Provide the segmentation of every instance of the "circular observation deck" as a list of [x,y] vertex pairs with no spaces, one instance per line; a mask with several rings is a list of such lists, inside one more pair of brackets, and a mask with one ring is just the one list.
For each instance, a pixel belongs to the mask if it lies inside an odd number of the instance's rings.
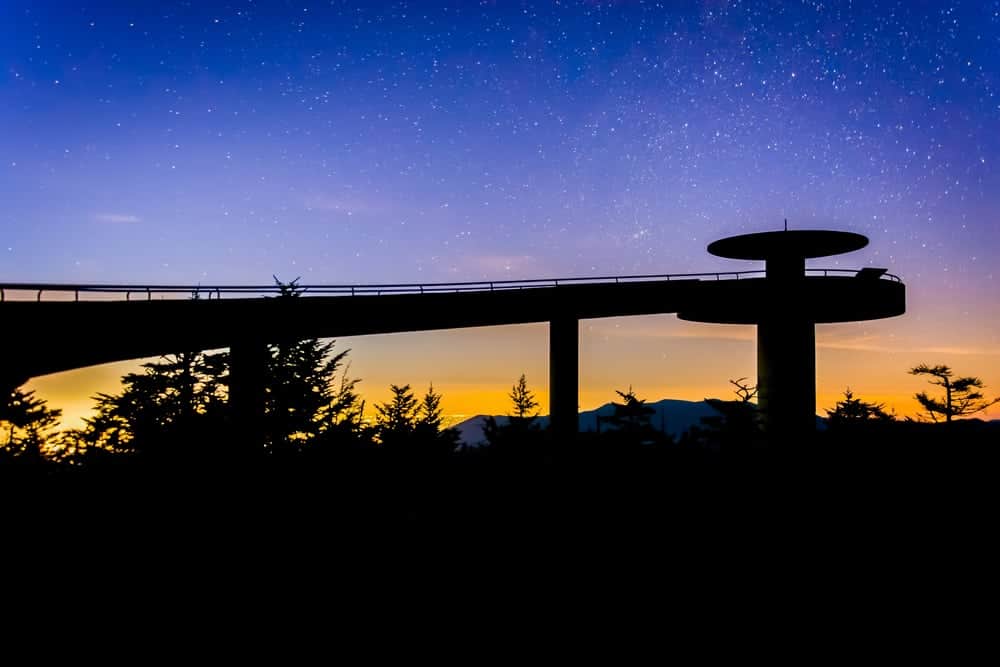
[[798,258],[802,259],[829,256],[855,251],[868,245],[868,238],[862,235],[850,232],[823,230],[797,230],[793,231],[774,231],[746,234],[720,239],[708,245],[708,252],[716,256],[734,259],[755,260],[766,260],[789,258]]

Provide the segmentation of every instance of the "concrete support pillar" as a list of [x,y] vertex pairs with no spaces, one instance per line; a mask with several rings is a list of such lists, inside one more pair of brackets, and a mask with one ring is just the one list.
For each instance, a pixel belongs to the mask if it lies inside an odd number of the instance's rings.
[[789,442],[808,437],[815,432],[816,389],[815,360],[815,323],[790,316],[786,318],[770,318],[757,324],[758,401],[765,431],[772,440]]
[[549,322],[549,358],[550,376],[549,383],[551,428],[558,439],[572,439],[578,431],[579,356],[579,331],[578,320],[574,317],[558,317]]
[[268,351],[265,343],[257,340],[249,339],[233,343],[230,349],[230,411],[233,427],[234,445],[244,451],[249,451],[263,445],[263,420],[265,396],[264,386]]

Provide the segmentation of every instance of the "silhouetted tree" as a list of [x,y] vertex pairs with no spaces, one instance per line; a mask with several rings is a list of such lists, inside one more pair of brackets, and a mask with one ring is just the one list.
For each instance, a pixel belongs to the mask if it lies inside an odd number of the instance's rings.
[[[141,372],[125,374],[122,379],[122,391],[116,394],[101,393],[96,396],[95,415],[85,421],[85,428],[64,433],[60,447],[64,456],[77,457],[102,451],[116,454],[127,453],[158,457],[182,458],[220,454],[207,448],[222,444],[225,438],[225,422],[228,410],[229,352],[207,354],[199,350],[186,350],[162,356],[159,360],[143,364]],[[193,300],[201,299],[197,289],[190,295]]]
[[45,446],[51,430],[57,425],[62,411],[48,408],[46,401],[35,397],[34,391],[25,392],[16,387],[6,398],[0,409],[0,427],[7,431],[2,447],[9,456],[15,457],[27,462],[41,462],[45,454]]
[[848,427],[877,422],[884,423],[893,421],[895,417],[884,411],[885,405],[881,403],[869,403],[855,397],[849,386],[844,392],[844,399],[836,403],[834,410],[827,410],[828,425],[832,428]]
[[457,445],[459,436],[457,429],[451,428],[442,428],[443,420],[440,406],[442,395],[435,392],[431,383],[418,408],[414,430],[414,435],[417,446],[428,453],[451,453]]
[[758,395],[758,387],[755,385],[750,385],[746,382],[747,378],[743,377],[736,380],[729,379],[729,382],[737,388],[734,391],[742,403],[749,403]]
[[409,385],[400,386],[393,384],[389,386],[393,395],[390,401],[375,405],[376,419],[374,430],[375,436],[382,445],[388,447],[394,447],[403,443],[412,436],[417,423],[419,406],[417,400],[414,396]]
[[[81,431],[67,434],[64,450],[68,452],[103,450],[115,453],[200,456],[235,453],[232,448],[209,452],[207,447],[228,444],[231,431],[226,422],[228,414],[229,354],[193,351],[164,356],[158,361],[144,364],[142,373],[130,373],[122,378],[123,390],[117,394],[97,394],[95,414]],[[285,341],[269,345],[265,369],[265,391],[262,427],[266,451],[273,453],[294,453],[313,443],[360,439],[363,405],[354,389],[358,381],[342,374],[338,383],[336,377],[349,351],[332,355],[333,341],[323,343],[316,338],[299,341]],[[296,298],[301,292],[296,281],[280,285],[280,298]]]
[[539,405],[534,395],[527,386],[526,377],[523,373],[517,383],[513,386],[509,396],[513,406],[513,412],[508,416],[513,420],[519,420],[526,422],[524,426],[528,426],[538,417],[538,411],[533,412]]
[[314,339],[270,344],[266,367],[264,415],[265,445],[274,453],[291,452],[304,446],[317,437],[330,422],[337,419],[343,411],[350,409],[354,382],[350,381],[341,385],[340,397],[334,387],[335,377],[349,351],[332,354],[334,341],[324,342]]
[[434,391],[433,384],[431,383],[418,409],[417,427],[423,427],[434,432],[438,432],[442,424],[442,412],[440,405],[442,396]]
[[117,394],[100,393],[96,397],[95,416],[85,420],[86,425],[78,435],[77,447],[102,449],[114,453],[131,453],[174,457],[192,454],[194,449],[217,439],[221,434],[226,413],[228,377],[228,353],[179,352],[142,365],[143,372],[126,374],[122,379],[123,390]]
[[724,400],[712,398],[704,399],[706,403],[716,410],[719,414],[700,418],[701,426],[693,428],[690,437],[703,444],[707,442],[727,446],[739,446],[747,443],[759,434],[758,411],[757,406],[752,400],[758,396],[758,386],[747,384],[745,376],[736,380],[730,379],[729,383],[735,387],[734,392],[739,400]]
[[319,413],[320,433],[315,443],[325,446],[366,446],[371,444],[363,424],[364,402],[357,393],[356,386],[360,380],[348,376],[349,364],[346,364],[341,374],[339,384],[333,389],[330,402]]
[[645,400],[638,398],[630,385],[628,392],[615,391],[623,399],[622,403],[613,402],[614,413],[607,421],[611,424],[617,426],[621,432],[633,434],[638,433],[648,433],[654,431],[650,421],[655,410],[645,404]]
[[932,398],[925,391],[915,394],[916,399],[924,409],[931,420],[937,423],[942,416],[946,423],[950,423],[953,417],[969,415],[979,412],[1000,401],[1000,397],[988,401],[980,390],[985,386],[980,378],[972,376],[953,378],[953,371],[949,366],[943,365],[930,366],[921,364],[909,370],[910,375],[926,375],[932,377],[929,382],[944,388],[945,394],[942,399]]
[[408,454],[432,455],[449,453],[455,449],[459,435],[456,429],[442,427],[443,420],[440,405],[442,396],[434,391],[432,384],[421,401],[417,401],[409,385],[400,386],[389,385],[393,395],[390,401],[376,405],[376,421],[374,429],[375,435],[381,445],[386,449]]
[[111,456],[104,450],[92,448],[88,440],[87,435],[83,429],[76,428],[74,429],[64,429],[52,438],[47,448],[51,459],[60,463],[73,464],[82,464],[87,463],[93,458],[92,453],[99,453]]
[[[345,361],[350,349],[333,355],[334,341],[325,342],[312,338],[301,340],[283,341],[269,345],[265,379],[265,398],[263,422],[265,447],[271,454],[290,454],[311,445],[356,444],[360,436],[363,405],[356,391],[358,380],[348,378]],[[298,298],[302,292],[297,279],[284,284],[275,277],[282,299]],[[336,374],[344,367],[339,382]]]
[[[656,411],[637,396],[630,385],[628,391],[615,390],[622,402],[612,401],[613,413],[606,417],[598,417],[598,431],[603,442],[617,446],[622,445],[639,445],[664,444],[672,442],[673,438],[653,425],[652,418]],[[607,424],[611,428],[601,429],[601,422]]]
[[492,446],[499,445],[507,446],[518,445],[531,447],[530,443],[537,439],[540,432],[536,422],[539,413],[535,410],[539,405],[533,393],[528,386],[525,374],[522,374],[518,380],[513,386],[508,396],[511,402],[512,410],[507,413],[507,424],[500,425],[492,415],[485,418],[483,433],[488,444]]

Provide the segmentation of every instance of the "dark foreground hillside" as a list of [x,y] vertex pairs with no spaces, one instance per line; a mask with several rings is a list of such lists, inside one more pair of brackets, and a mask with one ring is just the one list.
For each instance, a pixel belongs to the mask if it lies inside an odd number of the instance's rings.
[[711,503],[720,485],[721,461],[720,453],[702,449],[635,447],[616,452],[582,443],[569,445],[547,444],[532,452],[481,449],[434,457],[420,457],[377,449],[305,454],[283,461],[206,462],[195,468],[176,462],[160,462],[155,465],[127,460],[108,462],[84,469],[5,468],[5,491],[28,516],[45,509],[48,520],[72,529],[86,525],[127,525],[130,530],[144,531],[157,522],[188,522],[192,528],[223,529],[254,526],[255,531],[313,530],[316,525],[331,531],[372,528],[385,531],[439,529],[463,531],[505,527],[536,527],[613,524],[676,510],[676,502],[692,493]]
[[498,528],[547,531],[558,528],[663,530],[664,526],[742,515],[813,521],[818,513],[851,515],[864,524],[868,510],[896,508],[898,521],[920,508],[930,516],[949,510],[970,517],[995,499],[1000,447],[999,425],[970,420],[946,426],[905,423],[818,433],[813,441],[779,446],[752,438],[715,440],[710,436],[651,445],[582,436],[572,443],[533,441],[530,448],[514,445],[433,455],[374,449],[305,452],[283,459],[110,459],[72,467],[7,464],[0,466],[4,500],[10,522],[45,526],[70,533],[104,528],[140,534],[163,530],[200,531],[220,539],[227,531],[303,535],[376,528],[380,531],[446,530],[453,533]]
[[79,470],[3,467],[4,558],[11,586],[25,586],[44,613],[69,596],[84,606],[114,594],[126,612],[170,601],[213,628],[219,608],[297,623],[301,609],[360,618],[386,614],[403,600],[410,622],[429,613],[447,591],[467,601],[423,620],[450,624],[469,610],[506,601],[542,618],[557,608],[600,618],[642,605],[711,620],[734,602],[754,609],[779,598],[791,613],[838,600],[875,624],[884,607],[857,607],[859,600],[880,596],[912,611],[992,581],[994,509],[998,504],[996,428],[981,425],[961,426],[949,440],[942,428],[901,425],[883,432],[820,435],[787,451],[741,442],[645,445],[588,441],[476,450],[431,458],[378,449],[303,454],[287,460],[140,463],[122,459]]

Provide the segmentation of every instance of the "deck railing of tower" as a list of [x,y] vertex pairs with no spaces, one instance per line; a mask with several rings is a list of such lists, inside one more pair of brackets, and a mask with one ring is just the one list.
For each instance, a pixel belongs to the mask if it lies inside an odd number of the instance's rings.
[[[602,284],[623,284],[640,282],[707,281],[758,279],[765,276],[764,270],[746,271],[559,278],[517,280],[473,281],[442,283],[342,285],[295,285],[294,292],[301,296],[364,296],[398,294],[420,294],[500,291]],[[0,283],[0,301],[98,301],[103,300],[146,301],[181,298],[215,300],[225,298],[262,298],[280,296],[282,287],[278,285],[176,285],[17,283]],[[859,273],[861,269],[805,269],[806,277],[852,277]],[[898,276],[885,272],[878,278],[902,283]]]

